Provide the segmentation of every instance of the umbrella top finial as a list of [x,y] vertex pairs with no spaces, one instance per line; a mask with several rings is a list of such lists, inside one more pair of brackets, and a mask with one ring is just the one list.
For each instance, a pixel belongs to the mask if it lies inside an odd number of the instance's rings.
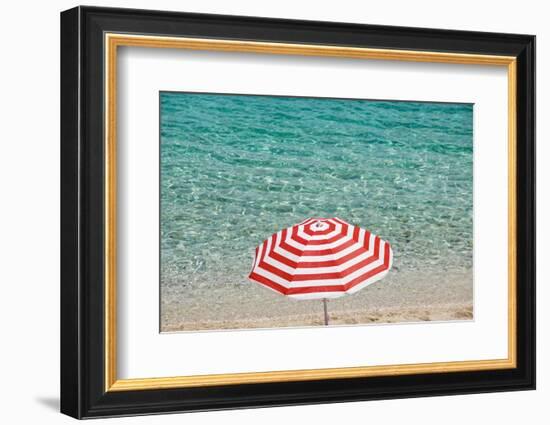
[[330,226],[329,225],[326,221],[326,219],[316,219],[314,223],[312,223],[312,227],[314,230],[321,231],[326,229]]

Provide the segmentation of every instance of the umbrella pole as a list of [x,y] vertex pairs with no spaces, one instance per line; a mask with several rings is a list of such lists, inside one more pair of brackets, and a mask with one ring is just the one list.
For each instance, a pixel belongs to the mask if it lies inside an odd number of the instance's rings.
[[327,299],[325,298],[323,298],[324,316],[324,324],[327,326],[329,322],[329,319],[327,305]]

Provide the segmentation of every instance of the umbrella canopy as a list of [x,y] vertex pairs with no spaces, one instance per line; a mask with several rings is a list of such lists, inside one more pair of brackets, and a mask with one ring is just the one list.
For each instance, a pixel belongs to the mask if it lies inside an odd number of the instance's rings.
[[366,230],[350,224],[341,219],[336,218],[310,218],[294,226],[277,232],[256,248],[254,264],[249,279],[265,286],[283,295],[299,299],[320,299],[335,298],[348,294],[352,294],[384,277],[392,266],[393,254],[390,244]]

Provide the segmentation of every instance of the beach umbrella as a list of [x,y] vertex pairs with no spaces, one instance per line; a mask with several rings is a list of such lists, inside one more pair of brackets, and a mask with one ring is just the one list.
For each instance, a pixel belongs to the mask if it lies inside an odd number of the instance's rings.
[[336,298],[348,294],[352,294],[384,277],[392,266],[393,254],[390,244],[367,230],[353,225],[336,218],[310,218],[298,224],[275,233],[256,248],[254,262],[249,279],[285,296],[296,299],[322,299],[325,313],[325,324],[328,324],[327,299]]

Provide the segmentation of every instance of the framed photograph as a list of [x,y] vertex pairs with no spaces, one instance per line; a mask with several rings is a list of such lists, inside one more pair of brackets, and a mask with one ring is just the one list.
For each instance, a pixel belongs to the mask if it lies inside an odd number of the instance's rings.
[[61,13],[61,193],[62,199],[61,356],[61,412],[81,418],[531,389],[535,388],[535,203],[534,160],[535,36],[121,9],[78,7]]

